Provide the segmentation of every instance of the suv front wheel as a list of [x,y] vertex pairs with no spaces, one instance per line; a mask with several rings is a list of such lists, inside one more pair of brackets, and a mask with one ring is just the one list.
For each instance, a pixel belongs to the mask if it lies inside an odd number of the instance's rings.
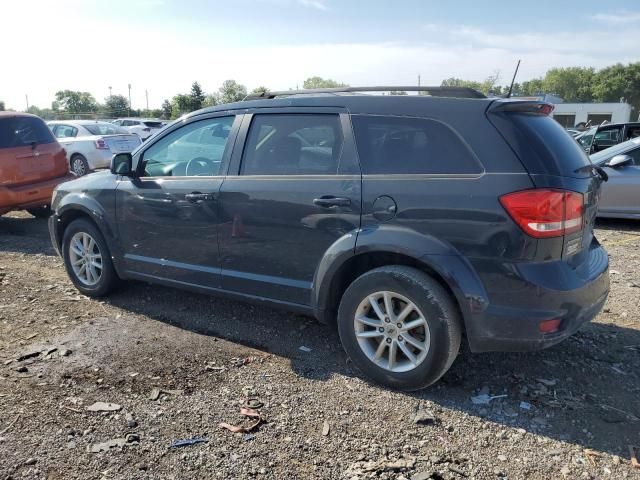
[[436,280],[419,270],[404,266],[385,266],[370,271],[357,278],[344,293],[338,310],[338,329],[343,346],[354,363],[372,380],[390,387],[405,390],[416,390],[433,384],[449,369],[458,352],[461,339],[461,328],[458,310],[449,294]]
[[77,219],[70,223],[64,232],[62,243],[62,251],[65,267],[70,278],[77,289],[82,293],[88,296],[95,297],[106,295],[118,282],[118,278],[112,263],[110,254],[104,237],[94,224],[85,219]]

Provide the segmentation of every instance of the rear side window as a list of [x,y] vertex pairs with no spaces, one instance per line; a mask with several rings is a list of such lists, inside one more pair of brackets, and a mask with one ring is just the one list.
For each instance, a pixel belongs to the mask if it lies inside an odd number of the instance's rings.
[[356,116],[352,120],[361,166],[364,174],[478,174],[484,170],[473,154],[452,129],[443,123],[434,120],[421,118],[380,116]]
[[104,122],[104,123],[87,124],[83,125],[92,135],[107,135],[126,134],[130,134],[129,131],[119,126]]
[[259,114],[254,116],[249,132],[243,156],[242,167],[242,174],[247,175],[329,175],[337,173],[340,155],[342,150],[343,140],[339,116],[332,114]]
[[42,144],[51,143],[55,141],[52,133],[46,125],[40,118],[30,117],[19,117],[0,118],[0,148],[20,147],[34,144]]
[[583,137],[577,141],[573,138],[552,118],[544,115],[509,112],[492,115],[493,122],[504,136],[521,160],[528,172],[532,174],[544,174],[560,176],[587,177],[591,175],[591,165],[589,158],[581,146],[587,144],[590,139]]

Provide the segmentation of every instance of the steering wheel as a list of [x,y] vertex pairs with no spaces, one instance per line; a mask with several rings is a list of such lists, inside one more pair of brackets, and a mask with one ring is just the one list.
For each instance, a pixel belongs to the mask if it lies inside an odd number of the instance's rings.
[[[214,161],[205,157],[197,157],[188,161],[188,162],[185,168],[185,176],[208,176],[212,175],[213,168],[217,162]],[[190,174],[190,168],[193,168],[194,171]]]

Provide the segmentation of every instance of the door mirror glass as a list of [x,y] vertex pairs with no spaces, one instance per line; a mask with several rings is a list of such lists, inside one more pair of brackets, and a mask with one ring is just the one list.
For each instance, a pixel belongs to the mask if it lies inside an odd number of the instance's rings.
[[628,155],[616,155],[609,160],[604,166],[612,168],[617,168],[631,164],[633,162],[633,158]]
[[113,156],[111,162],[111,173],[118,175],[132,176],[132,155],[129,153],[120,153]]

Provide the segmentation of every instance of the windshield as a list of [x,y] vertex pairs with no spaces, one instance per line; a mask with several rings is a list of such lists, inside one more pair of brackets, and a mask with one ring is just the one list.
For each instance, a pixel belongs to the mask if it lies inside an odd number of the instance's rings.
[[109,135],[126,134],[131,133],[125,129],[113,124],[104,122],[97,122],[95,123],[82,125],[93,135]]
[[576,139],[580,144],[583,148],[589,149],[591,146],[592,140],[597,130],[597,127],[595,127],[583,133],[582,134],[576,137]]
[[592,163],[597,164],[601,163],[617,155],[626,153],[629,149],[630,150],[634,148],[640,147],[640,138],[636,138],[613,146],[601,151],[597,152],[590,156]]

